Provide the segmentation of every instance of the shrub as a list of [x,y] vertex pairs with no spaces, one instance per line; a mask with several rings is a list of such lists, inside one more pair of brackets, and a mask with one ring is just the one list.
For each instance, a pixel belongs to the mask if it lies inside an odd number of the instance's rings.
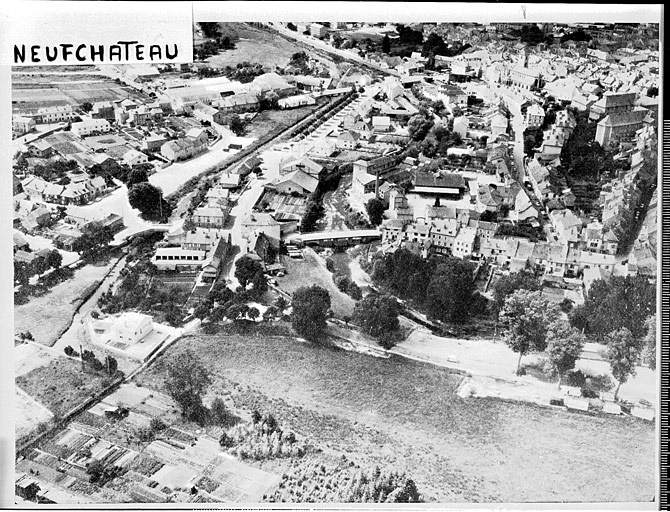
[[339,274],[333,274],[333,281],[334,283],[340,291],[345,293],[349,287],[351,283],[351,281],[349,277],[345,275]]
[[560,310],[566,314],[570,312],[573,308],[573,301],[567,298],[564,298],[559,305]]
[[326,267],[328,271],[332,273],[333,272],[335,271],[335,267],[334,262],[332,259],[333,258],[328,257],[327,259],[326,257]]
[[587,378],[591,381],[587,383],[587,387],[592,390],[600,392],[606,392],[611,391],[614,387],[614,383],[611,377],[607,374],[600,374],[602,375],[591,376]]
[[350,296],[355,300],[360,300],[362,297],[362,293],[359,287],[355,282],[351,281],[350,282],[347,288],[346,293]]
[[563,380],[564,384],[568,386],[576,387],[580,387],[580,388],[584,386],[586,381],[586,377],[582,371],[573,369],[565,373]]
[[102,362],[96,358],[94,356],[94,358],[90,360],[91,365],[92,367],[95,371],[99,371],[103,370],[104,366]]
[[150,429],[154,432],[159,432],[164,430],[168,428],[168,425],[163,422],[160,418],[152,418],[149,425]]
[[67,356],[72,357],[75,352],[73,348],[69,345],[64,348],[64,352]]

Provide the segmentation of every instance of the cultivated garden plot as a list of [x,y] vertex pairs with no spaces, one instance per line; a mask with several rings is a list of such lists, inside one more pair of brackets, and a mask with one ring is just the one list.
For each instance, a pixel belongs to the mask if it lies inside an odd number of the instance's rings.
[[[90,409],[75,417],[67,428],[50,435],[33,450],[28,450],[23,467],[34,474],[47,485],[53,485],[81,497],[83,503],[91,495],[105,503],[110,491],[129,492],[136,502],[168,502],[176,493],[187,492],[193,501],[198,496],[212,502],[258,502],[279,482],[279,476],[251,466],[224,451],[218,441],[187,425],[183,425],[175,408],[175,403],[169,396],[136,385],[124,385]],[[157,432],[153,422],[158,418],[165,425]],[[100,476],[93,468],[100,465]]]

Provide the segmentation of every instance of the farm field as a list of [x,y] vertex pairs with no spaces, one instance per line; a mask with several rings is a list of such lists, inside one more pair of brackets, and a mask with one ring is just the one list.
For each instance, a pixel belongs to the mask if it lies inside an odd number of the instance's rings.
[[12,78],[12,109],[33,110],[43,107],[66,105],[78,106],[85,102],[112,101],[129,97],[136,97],[137,93],[131,88],[99,75],[29,75],[15,74]]
[[463,378],[451,370],[395,357],[380,359],[297,341],[293,339],[233,336],[190,336],[173,345],[163,358],[137,379],[141,385],[161,391],[166,358],[187,348],[197,354],[208,354],[201,359],[216,377],[210,391],[218,396],[227,392],[237,408],[271,411],[282,423],[324,450],[335,450],[364,467],[374,466],[408,472],[428,501],[453,502],[649,501],[654,492],[654,425],[632,418],[612,418],[568,412],[521,403],[489,398],[460,399],[455,393]]
[[15,332],[31,331],[36,342],[49,346],[53,345],[70,323],[82,296],[89,287],[93,286],[105,276],[116,260],[100,265],[87,265],[75,271],[74,277],[55,286],[44,295],[31,298],[28,303],[14,306],[14,328]]
[[352,315],[355,302],[352,298],[339,291],[333,282],[332,275],[311,248],[303,248],[304,259],[293,259],[289,257],[282,257],[282,262],[286,268],[286,276],[277,278],[278,286],[283,290],[291,294],[301,287],[306,286],[318,285],[326,289],[330,293],[331,299],[331,306],[336,316],[340,317]]

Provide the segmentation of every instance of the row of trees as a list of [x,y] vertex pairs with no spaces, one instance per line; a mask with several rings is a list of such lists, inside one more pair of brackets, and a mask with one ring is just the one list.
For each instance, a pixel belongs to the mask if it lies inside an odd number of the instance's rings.
[[96,372],[105,371],[109,376],[113,376],[117,373],[118,367],[118,361],[113,356],[109,355],[106,356],[104,362],[100,361],[95,355],[93,351],[85,350],[80,354],[69,345],[64,348],[64,353],[69,357],[81,357],[81,360]]
[[[583,350],[586,338],[583,332],[561,318],[559,309],[542,296],[541,290],[531,291],[521,288],[504,297],[499,313],[499,321],[504,333],[503,338],[506,344],[519,355],[517,366],[517,374],[520,370],[522,357],[532,352],[546,352],[551,367],[557,375],[559,388],[566,372],[573,369]],[[616,400],[621,385],[636,374],[636,366],[644,356],[647,363],[655,366],[655,337],[655,319],[652,315],[643,325],[648,332],[637,338],[628,327],[613,325],[604,337],[606,347],[601,354],[609,363],[612,374],[618,383],[614,396]],[[535,286],[525,277],[523,285]]]

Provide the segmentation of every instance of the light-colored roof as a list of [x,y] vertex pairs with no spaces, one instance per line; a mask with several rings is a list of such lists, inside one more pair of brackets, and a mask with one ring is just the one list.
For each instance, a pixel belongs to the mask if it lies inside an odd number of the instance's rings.
[[279,179],[276,183],[277,185],[288,182],[292,182],[298,185],[304,189],[310,192],[314,192],[318,186],[319,180],[313,177],[301,170],[297,170],[290,173]]

